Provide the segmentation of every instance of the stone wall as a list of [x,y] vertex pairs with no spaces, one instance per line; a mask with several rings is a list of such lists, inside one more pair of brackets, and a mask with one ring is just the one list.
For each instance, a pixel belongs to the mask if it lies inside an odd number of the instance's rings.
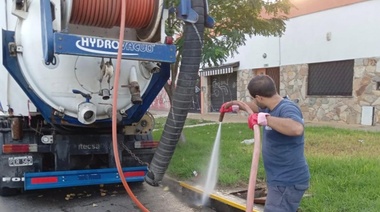
[[292,98],[299,98],[299,104],[304,115],[305,121],[320,122],[336,122],[350,124],[361,124],[362,106],[375,106],[375,123],[379,123],[380,119],[380,91],[376,90],[377,84],[380,80],[380,67],[378,64],[379,58],[370,58],[368,59],[356,59],[354,67],[353,92],[352,97],[328,96],[307,96],[307,88],[308,64],[285,66],[281,67],[280,74],[281,83],[280,84],[280,95],[288,95]]
[[237,99],[241,100],[242,101],[251,101],[251,98],[249,93],[247,89],[247,86],[249,82],[254,76],[255,75],[254,71],[250,70],[239,70],[237,74],[237,95]]
[[[380,91],[378,87],[380,83],[380,58],[369,58],[367,59],[356,59],[354,67],[353,92],[351,97],[329,96],[307,96],[307,87],[308,65],[306,64],[283,66],[280,69],[280,95],[284,96],[289,95],[291,99],[300,99],[299,104],[306,122],[333,122],[349,124],[361,124],[362,106],[371,106],[375,107],[375,124],[380,124]],[[238,74],[238,100],[250,101],[250,96],[247,90],[248,81],[255,75],[253,70],[241,70]]]
[[[351,97],[331,96],[307,96],[307,88],[308,64],[290,65],[280,67],[280,95],[284,96],[289,95],[291,99],[299,99],[299,105],[304,116],[305,121],[310,122],[333,122],[347,124],[361,124],[362,106],[372,106],[375,108],[374,121],[375,124],[380,124],[380,89],[380,58],[367,58],[363,59],[356,59],[354,66],[353,93]],[[259,73],[259,70],[239,70],[237,78],[237,99],[244,101],[252,101],[247,90],[247,85],[252,77]],[[210,88],[207,81],[207,77],[203,77],[202,84],[206,89],[203,98],[203,108],[202,113],[208,113],[210,104],[210,96],[208,92]]]
[[[353,92],[352,97],[328,96],[307,96],[307,88],[308,64],[282,66],[280,69],[280,95],[284,96],[289,95],[291,99],[300,99],[299,105],[307,122],[333,122],[349,124],[361,124],[362,106],[371,106],[375,107],[374,124],[380,124],[380,90],[377,90],[380,83],[380,58],[367,58],[365,59],[356,59],[354,67]],[[247,86],[251,78],[256,74],[257,70],[239,70],[238,75],[238,83],[237,96],[239,100],[246,101],[250,101],[250,96],[247,90]]]

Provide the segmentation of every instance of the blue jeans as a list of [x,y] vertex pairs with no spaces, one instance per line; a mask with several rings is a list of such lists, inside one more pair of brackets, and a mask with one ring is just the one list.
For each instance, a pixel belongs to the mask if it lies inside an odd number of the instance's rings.
[[296,212],[298,208],[304,193],[308,189],[308,185],[281,186],[272,186],[268,185],[267,189],[268,189],[265,205],[264,212]]

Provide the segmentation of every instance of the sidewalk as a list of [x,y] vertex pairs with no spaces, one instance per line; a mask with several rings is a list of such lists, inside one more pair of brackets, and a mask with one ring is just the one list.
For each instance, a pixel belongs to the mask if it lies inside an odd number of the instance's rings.
[[[344,129],[359,130],[369,131],[374,132],[380,132],[380,125],[371,126],[355,124],[348,124],[332,122],[310,122],[310,121],[305,123],[306,126],[316,126],[321,127],[325,126]],[[247,123],[247,118],[246,114],[242,113],[227,113],[224,117],[223,122],[226,123]],[[196,119],[200,119],[217,122],[219,121],[219,113],[209,113],[205,114],[195,113],[189,113],[187,117],[187,118]],[[151,113],[156,117],[167,117],[168,113],[168,111],[154,111],[150,110]]]

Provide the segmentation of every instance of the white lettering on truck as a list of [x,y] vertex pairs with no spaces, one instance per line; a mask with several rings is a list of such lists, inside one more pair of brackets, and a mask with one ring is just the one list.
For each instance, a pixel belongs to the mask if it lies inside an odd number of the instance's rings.
[[24,182],[24,177],[3,177],[2,180],[2,182]]
[[[119,46],[119,42],[114,40],[101,39],[97,38],[87,37],[82,37],[81,40],[76,41],[76,47],[84,51],[96,53],[107,53],[112,54],[117,53],[116,51],[118,50]],[[148,44],[136,42],[124,42],[122,47],[123,51],[127,51],[136,52],[136,53],[127,53],[123,53],[123,55],[137,55],[137,52],[141,52],[152,53],[154,52],[155,44]],[[99,49],[104,49],[103,51]]]

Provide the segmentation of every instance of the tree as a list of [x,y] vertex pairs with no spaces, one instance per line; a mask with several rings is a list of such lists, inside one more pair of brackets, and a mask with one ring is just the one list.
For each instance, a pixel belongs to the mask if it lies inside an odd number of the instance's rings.
[[[216,0],[209,0],[209,15],[215,19],[215,25],[213,29],[206,28],[204,36],[204,40],[202,60],[202,65],[212,66],[216,66],[224,62],[229,57],[237,53],[239,47],[245,45],[246,38],[258,35],[265,36],[280,36],[285,32],[286,26],[285,22],[287,19],[286,15],[289,11],[292,5],[289,0],[279,0],[275,1],[261,0],[240,0],[236,1]],[[177,76],[182,55],[183,36],[182,38],[183,21],[176,18],[176,15],[172,13],[169,17],[166,33],[172,36],[177,35],[175,42],[177,47],[177,57],[176,61],[171,68],[171,78],[173,83],[165,84],[165,89],[171,102]],[[166,0],[166,4],[175,7],[179,4],[179,0]],[[265,17],[262,16],[264,13]]]
[[[215,19],[215,25],[212,29],[206,28],[204,35],[202,62],[203,65],[212,66],[216,66],[224,62],[228,57],[238,53],[238,47],[245,45],[246,38],[257,35],[268,36],[280,36],[284,33],[286,16],[291,8],[291,4],[289,0],[278,0],[273,2],[262,0],[240,0],[236,1],[216,0],[209,0],[209,15]],[[183,36],[182,38],[183,21],[177,18],[175,13],[171,13],[167,23],[167,34],[173,36],[178,36],[175,41],[177,48],[176,61],[171,68],[171,83],[166,83],[164,88],[171,103],[175,87],[180,63],[182,56]],[[179,4],[179,0],[166,0],[165,4],[174,9]],[[261,16],[264,14],[267,18]]]
[[285,31],[285,21],[288,18],[283,14],[288,14],[291,7],[291,4],[289,0],[281,0],[273,2],[261,0],[242,0],[236,1],[214,0],[209,0],[209,13],[216,21],[215,27],[212,29],[205,29],[205,40],[203,50],[203,63],[209,66],[217,66],[226,60],[229,56],[233,56],[237,51],[238,47],[245,45],[246,36],[252,37],[257,35],[268,36],[281,36]]

